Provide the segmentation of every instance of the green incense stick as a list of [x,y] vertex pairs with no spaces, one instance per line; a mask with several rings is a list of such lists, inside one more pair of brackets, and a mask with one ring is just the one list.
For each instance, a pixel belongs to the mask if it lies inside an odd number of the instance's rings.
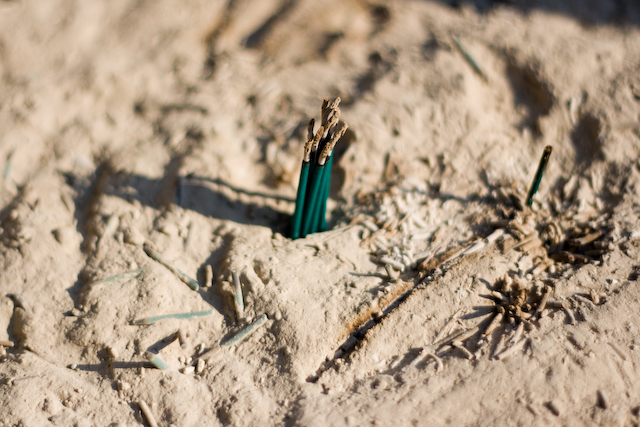
[[263,315],[259,317],[251,323],[239,331],[236,335],[232,337],[220,345],[224,346],[230,346],[239,342],[251,334],[268,320],[267,314],[263,314]]
[[158,355],[155,354],[148,350],[145,354],[146,358],[157,368],[162,370],[166,370],[170,369],[169,365]]
[[319,231],[326,231],[327,229],[326,215],[327,203],[330,193],[330,187],[333,157],[330,157],[327,162],[326,167],[325,173],[323,175],[322,194],[320,200],[320,204],[318,216],[317,229]]
[[526,200],[526,205],[530,208],[532,205],[534,196],[537,192],[543,175],[552,152],[552,146],[548,145],[545,148],[539,164]]
[[189,286],[193,291],[198,291],[200,286],[198,282],[192,278],[182,271],[176,268],[171,265],[156,251],[150,247],[146,243],[143,247],[146,254],[151,258],[161,264],[169,270],[175,275],[183,282]]
[[213,310],[209,310],[205,311],[168,314],[148,317],[140,319],[133,321],[133,325],[150,325],[160,320],[169,319],[190,319],[190,318],[207,316],[213,314]]
[[302,229],[302,238],[313,232],[312,230],[317,222],[313,222],[317,214],[319,196],[325,167],[324,165],[318,165],[315,169],[312,177],[311,186],[308,191],[309,191],[308,205],[305,208],[305,212]]
[[291,229],[291,239],[297,239],[300,237],[302,220],[307,187],[308,177],[309,176],[310,164],[303,161],[300,176],[296,199],[295,210],[292,218]]

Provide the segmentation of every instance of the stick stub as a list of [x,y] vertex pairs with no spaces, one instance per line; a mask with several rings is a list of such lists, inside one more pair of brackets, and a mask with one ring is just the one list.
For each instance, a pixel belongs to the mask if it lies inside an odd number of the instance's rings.
[[186,333],[184,329],[180,327],[176,333],[179,343],[182,349],[186,349],[188,347],[188,343]]
[[169,365],[158,355],[155,354],[150,351],[145,352],[145,357],[157,368],[162,370],[166,370],[170,369]]
[[242,288],[239,276],[236,270],[232,270],[232,276],[234,288],[234,303],[238,319],[239,320],[243,319],[244,311],[244,303],[243,299]]
[[150,426],[151,427],[158,427],[158,425],[150,409],[146,403],[143,400],[139,400],[141,401],[138,401],[138,405]]
[[214,275],[213,274],[212,266],[208,263],[205,267],[204,272],[204,280],[203,287],[206,288],[212,286],[213,280]]

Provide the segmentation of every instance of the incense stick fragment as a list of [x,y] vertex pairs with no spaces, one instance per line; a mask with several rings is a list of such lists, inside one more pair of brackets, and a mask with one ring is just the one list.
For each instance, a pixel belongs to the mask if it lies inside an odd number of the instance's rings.
[[498,360],[504,360],[513,355],[518,351],[522,349],[524,345],[528,340],[528,338],[522,338],[521,340],[510,347],[509,347],[503,351],[495,357]]
[[144,401],[140,400],[138,404],[150,427],[158,427],[158,425],[150,409],[146,403]]
[[455,341],[458,341],[463,342],[470,338],[478,332],[479,332],[479,326],[475,326],[467,330],[453,336],[445,340],[442,344],[444,345],[449,344]]
[[564,309],[567,319],[569,322],[569,324],[574,325],[576,324],[576,320],[574,315],[571,309],[565,307]]
[[450,344],[454,347],[459,350],[464,354],[467,359],[471,360],[475,358],[474,354],[469,351],[464,345],[461,341],[455,341]]
[[234,304],[238,322],[243,318],[244,312],[244,303],[242,291],[242,288],[238,274],[236,270],[232,270],[232,278],[234,286]]
[[375,232],[379,230],[379,227],[371,221],[365,219],[359,222],[359,225],[361,225],[369,230],[373,232]]
[[533,196],[537,193],[541,181],[552,151],[552,146],[548,145],[545,148],[539,164],[526,200],[526,206],[531,207],[533,202]]
[[14,347],[14,343],[12,341],[6,340],[0,340],[0,346],[10,348]]
[[500,307],[503,310],[501,310],[497,313],[496,314],[489,325],[485,330],[483,334],[485,337],[491,334],[500,324],[503,318],[505,312],[504,308]]
[[205,310],[207,311],[192,312],[178,313],[161,315],[143,318],[143,319],[134,320],[131,324],[138,325],[150,325],[160,320],[169,319],[190,319],[190,318],[207,316],[213,314],[213,310]]
[[128,271],[93,282],[90,286],[95,286],[101,284],[107,283],[111,283],[123,280],[129,280],[138,277],[142,272],[144,268],[139,268],[132,270]]
[[515,332],[513,336],[510,340],[511,343],[515,343],[518,342],[524,331],[524,322],[520,322],[517,327]]
[[539,315],[543,312],[546,307],[547,303],[548,302],[552,292],[552,288],[550,286],[546,286],[545,289],[545,293],[544,293],[541,301],[536,310],[536,314]]
[[385,267],[386,273],[387,271],[388,279],[391,281],[395,281],[399,276],[399,274],[388,264],[386,264]]
[[390,265],[391,266],[404,273],[405,267],[402,263],[391,258],[390,257],[382,256],[379,260],[381,263]]
[[169,370],[170,368],[168,364],[158,355],[151,352],[152,351],[148,351],[145,353],[145,357],[157,368],[161,370]]
[[250,324],[245,327],[239,331],[236,335],[220,345],[228,347],[240,342],[257,330],[261,326],[268,320],[267,314],[263,314],[263,315],[259,317]]
[[443,337],[449,333],[453,326],[457,321],[459,317],[462,314],[463,310],[462,308],[452,315],[450,319],[446,322],[442,329],[439,331],[434,340],[436,343],[440,341]]
[[180,270],[172,266],[164,260],[164,259],[158,252],[154,250],[145,243],[144,248],[145,253],[151,258],[157,262],[161,264],[169,270],[194,291],[198,291],[200,287],[199,283]]
[[486,76],[477,63],[467,50],[463,47],[461,43],[456,37],[452,35],[451,37],[456,47],[462,55],[465,60],[470,66],[475,73],[484,81],[487,82],[487,78]]
[[188,343],[185,330],[183,328],[179,328],[177,332],[176,331],[176,336],[182,349],[186,349],[188,347]]

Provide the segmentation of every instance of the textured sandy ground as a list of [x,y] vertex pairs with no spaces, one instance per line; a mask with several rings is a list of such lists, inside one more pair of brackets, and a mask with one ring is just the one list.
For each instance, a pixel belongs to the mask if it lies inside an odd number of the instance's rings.
[[[83,1],[0,1],[0,339],[15,343],[0,356],[0,426],[64,426],[149,425],[137,402],[146,401],[159,426],[242,425],[637,425],[640,421],[640,292],[637,281],[640,274],[640,8],[632,1],[469,3],[349,0]],[[293,241],[287,238],[308,120],[318,116],[322,98],[341,96],[342,119],[351,127],[336,149],[330,204],[332,230]],[[547,288],[551,293],[549,307],[525,321],[512,317],[484,336],[498,306],[505,273],[526,290],[533,312]],[[518,209],[546,144],[555,149],[532,211]],[[205,265],[213,266],[214,284],[194,292],[173,273],[144,252],[145,241],[174,266],[205,285]],[[422,260],[472,246],[497,230],[504,234],[495,241],[428,270]],[[212,310],[210,315],[187,320],[166,319],[145,327],[131,323],[146,316]],[[265,313],[269,320],[240,344],[221,346],[244,326]],[[246,306],[243,320],[236,319],[230,271],[239,272]],[[585,258],[547,261],[558,242],[587,254]],[[420,254],[391,278],[380,258],[386,254],[397,260]],[[147,349],[159,354],[171,369],[156,370],[144,356]],[[576,246],[576,239],[602,231],[595,243]],[[188,335],[186,349],[172,338],[179,327]],[[542,240],[518,247],[529,231]],[[462,339],[457,332],[476,332]]]

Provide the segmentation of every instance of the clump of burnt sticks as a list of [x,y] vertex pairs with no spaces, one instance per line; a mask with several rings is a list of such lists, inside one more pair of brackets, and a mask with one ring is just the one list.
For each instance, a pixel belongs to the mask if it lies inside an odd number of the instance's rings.
[[296,200],[295,209],[291,224],[291,238],[296,239],[320,231],[325,231],[327,227],[326,218],[326,205],[330,190],[331,170],[333,161],[332,153],[336,143],[344,134],[349,126],[345,122],[339,123],[341,113],[339,108],[340,98],[338,97],[330,103],[328,98],[323,101],[321,112],[321,125],[314,133],[315,119],[311,119],[308,128],[307,139],[304,149],[304,154]]
[[612,248],[608,234],[610,214],[606,212],[599,212],[592,208],[584,208],[589,204],[579,199],[576,204],[571,193],[578,190],[572,188],[577,186],[575,177],[571,178],[559,194],[549,194],[547,203],[534,205],[534,196],[537,191],[552,150],[551,146],[546,146],[525,203],[516,189],[498,188],[497,195],[504,203],[500,208],[503,217],[507,218],[506,223],[510,233],[520,241],[513,247],[541,260],[540,264],[531,273],[538,273],[544,271],[556,262],[576,265],[596,262]]

